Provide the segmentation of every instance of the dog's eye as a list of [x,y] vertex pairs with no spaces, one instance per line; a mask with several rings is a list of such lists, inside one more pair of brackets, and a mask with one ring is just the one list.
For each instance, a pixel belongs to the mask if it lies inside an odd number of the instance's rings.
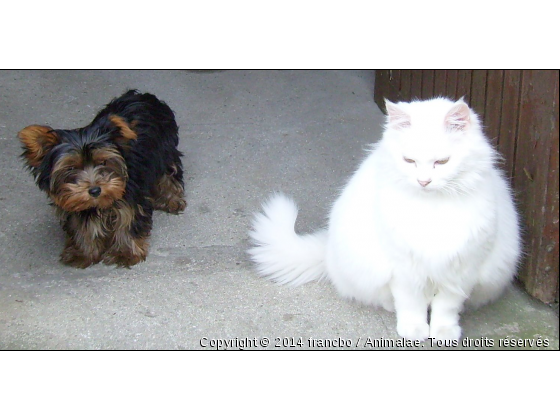
[[410,158],[403,157],[404,161],[408,163],[414,163],[416,162],[412,159],[408,159]]

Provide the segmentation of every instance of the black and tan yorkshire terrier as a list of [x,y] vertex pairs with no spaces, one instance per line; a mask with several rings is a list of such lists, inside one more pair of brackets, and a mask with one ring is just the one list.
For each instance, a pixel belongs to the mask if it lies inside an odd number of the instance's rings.
[[124,267],[129,267],[146,259],[154,209],[177,214],[185,209],[181,153],[177,150],[178,130],[173,111],[154,95],[131,90],[111,101],[85,128],[69,130],[37,125],[28,126],[17,134],[25,149],[22,155],[39,188],[47,193],[55,207],[66,235],[66,244],[61,256],[62,263],[82,268],[101,262]]

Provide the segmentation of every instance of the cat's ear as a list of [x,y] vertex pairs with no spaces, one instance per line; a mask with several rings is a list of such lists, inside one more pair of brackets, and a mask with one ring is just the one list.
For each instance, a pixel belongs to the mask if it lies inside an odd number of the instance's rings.
[[387,112],[387,126],[396,129],[402,129],[410,127],[411,123],[411,119],[409,115],[405,112],[397,105],[385,99],[385,104]]
[[471,111],[467,104],[461,99],[456,102],[447,114],[445,118],[445,124],[446,128],[452,131],[467,131],[470,126],[471,120]]

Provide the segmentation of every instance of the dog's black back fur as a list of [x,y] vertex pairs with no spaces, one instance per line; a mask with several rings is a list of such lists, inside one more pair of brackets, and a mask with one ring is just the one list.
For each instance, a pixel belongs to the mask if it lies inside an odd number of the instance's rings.
[[162,175],[164,175],[169,166],[168,157],[173,156],[177,169],[182,175],[181,153],[176,150],[179,141],[178,134],[178,129],[173,112],[169,106],[152,94],[146,93],[142,94],[135,90],[129,90],[120,97],[113,100],[100,112],[86,129],[91,127],[104,126],[110,130],[114,129],[108,118],[111,115],[117,115],[125,119],[128,124],[133,126],[137,136],[137,140],[131,140],[132,144],[128,144],[126,148],[117,143],[121,152],[129,168],[137,168],[141,169],[132,175],[129,170],[129,181],[140,188],[131,188],[126,190],[143,191],[147,197],[150,191],[144,188],[151,188]]

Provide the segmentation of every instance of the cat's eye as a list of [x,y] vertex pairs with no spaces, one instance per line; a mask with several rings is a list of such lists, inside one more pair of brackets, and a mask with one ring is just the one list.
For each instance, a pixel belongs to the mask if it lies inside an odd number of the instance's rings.
[[403,157],[404,161],[408,163],[414,163],[416,162],[412,159],[408,159],[410,158]]
[[443,159],[435,161],[435,164],[441,165],[446,164],[449,160],[449,158],[445,158],[447,159]]

